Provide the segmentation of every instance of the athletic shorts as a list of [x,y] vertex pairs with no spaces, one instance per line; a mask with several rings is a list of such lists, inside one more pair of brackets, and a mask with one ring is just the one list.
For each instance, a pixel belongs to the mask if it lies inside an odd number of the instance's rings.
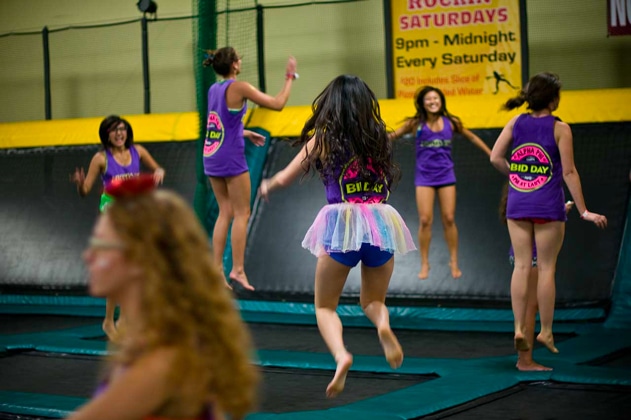
[[354,267],[361,261],[366,267],[378,267],[383,265],[389,261],[393,256],[392,252],[382,250],[378,247],[364,242],[358,251],[338,252],[329,252],[330,257],[341,264],[350,267]]
[[518,221],[523,221],[530,222],[534,224],[544,224],[556,221],[556,220],[547,219],[539,218],[520,218],[518,219],[514,219]]
[[[512,255],[510,255],[509,258],[509,262],[511,266],[514,266],[515,261],[515,257]],[[532,267],[537,267],[537,258],[536,256],[532,258]]]

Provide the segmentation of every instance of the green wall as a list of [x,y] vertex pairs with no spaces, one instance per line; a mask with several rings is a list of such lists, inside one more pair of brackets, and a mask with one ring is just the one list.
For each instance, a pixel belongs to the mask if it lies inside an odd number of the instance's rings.
[[[363,0],[355,3],[307,6],[292,8],[269,8],[265,10],[265,46],[267,91],[276,94],[283,83],[285,63],[290,54],[297,56],[300,78],[295,85],[288,105],[308,105],[330,80],[341,73],[354,73],[365,79],[379,97],[386,97],[385,70],[386,66],[382,0]],[[50,34],[53,119],[99,116],[111,113],[138,114],[143,112],[143,96],[140,23],[87,30],[72,29]],[[560,73],[566,89],[631,87],[631,37],[606,37],[606,0],[529,0],[527,4],[531,74],[546,70]],[[195,84],[193,66],[193,22],[188,19],[154,22],[149,27],[151,86],[151,109],[154,113],[195,111]],[[0,92],[0,122],[44,119],[43,64],[41,34],[0,37]],[[45,24],[52,30],[66,26],[113,22],[139,18],[135,0],[53,0],[0,0],[0,34],[11,32],[40,31]],[[195,13],[190,0],[158,0],[158,18],[189,16]],[[239,46],[238,36],[250,44],[255,36],[254,20],[231,23],[231,30],[239,30],[226,41]],[[231,0],[231,8],[252,7],[254,0]],[[244,67],[256,66],[254,51],[245,51]],[[258,0],[264,6],[287,4],[292,0]],[[217,0],[218,8],[224,8],[228,0]]]

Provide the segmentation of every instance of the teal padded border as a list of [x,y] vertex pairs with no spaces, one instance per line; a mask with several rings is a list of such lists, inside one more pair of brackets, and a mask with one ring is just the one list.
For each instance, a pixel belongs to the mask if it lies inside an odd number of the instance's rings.
[[[540,362],[555,368],[550,372],[519,372],[514,369],[514,356],[467,359],[406,358],[402,367],[395,372],[399,374],[438,375],[435,379],[394,392],[327,410],[277,414],[271,413],[256,413],[247,417],[252,420],[279,419],[343,419],[347,420],[410,419],[440,411],[497,392],[513,387],[521,382],[548,381],[625,386],[631,386],[631,376],[628,369],[591,366],[585,363],[611,353],[631,347],[631,334],[621,334],[619,330],[606,328],[601,325],[592,327],[589,333],[559,343],[560,355],[552,355],[543,349],[535,350],[535,358]],[[21,393],[2,391],[0,395],[0,410],[17,414],[43,415],[51,417],[63,417],[86,400],[61,396]],[[276,350],[262,350],[257,352],[257,363],[262,366],[334,370],[335,364],[331,356],[325,353],[311,353]],[[95,333],[97,326],[70,329],[48,334],[49,344],[42,333],[40,345],[35,346],[43,351],[51,349],[67,352],[66,346],[76,345],[75,340],[82,335]],[[353,370],[365,372],[393,372],[382,357],[355,355]],[[59,336],[57,344],[51,336]]]
[[[481,323],[499,323],[512,322],[512,312],[508,309],[483,309],[432,307],[405,307],[391,306],[389,309],[393,328],[423,329],[427,323],[447,321]],[[85,296],[0,295],[0,313],[25,313],[98,316],[103,314],[104,300]],[[313,303],[301,303],[243,300],[238,300],[237,303],[245,320],[251,322],[305,324],[315,325],[315,308]],[[582,322],[603,321],[606,315],[603,308],[576,308],[572,309],[556,309],[554,319],[558,322],[566,322],[575,321]],[[347,325],[358,326],[370,326],[359,305],[340,305],[338,309],[340,316]]]

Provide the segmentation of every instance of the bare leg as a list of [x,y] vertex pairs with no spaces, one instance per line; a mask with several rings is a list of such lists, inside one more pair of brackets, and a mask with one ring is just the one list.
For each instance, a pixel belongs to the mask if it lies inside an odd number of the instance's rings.
[[537,294],[538,272],[536,267],[531,267],[528,283],[528,297],[526,313],[526,321],[525,325],[526,331],[526,336],[530,349],[523,351],[518,351],[518,360],[516,366],[519,371],[547,371],[552,370],[551,368],[544,366],[534,361],[532,356],[534,341],[534,334],[536,322],[536,315],[538,310],[537,299]]
[[383,349],[385,357],[391,368],[396,369],[402,364],[403,358],[403,351],[397,339],[390,326],[389,317],[389,313],[385,303],[386,294],[394,267],[394,258],[391,258],[388,262],[379,267],[368,267],[362,264],[362,280],[360,296],[360,301],[363,311],[375,326]]
[[416,186],[416,199],[419,218],[419,230],[418,234],[421,262],[421,269],[418,275],[419,279],[423,280],[428,278],[430,269],[429,260],[429,248],[431,240],[431,232],[433,220],[433,209],[435,197],[435,189],[432,187],[420,187]]
[[114,318],[115,314],[116,304],[111,298],[106,298],[106,311],[104,319],[102,324],[102,328],[106,335],[110,341],[116,341],[118,335],[116,329]]
[[452,277],[457,279],[461,277],[462,273],[458,265],[458,231],[455,222],[456,196],[456,190],[455,185],[438,189],[438,196],[445,238],[450,255],[450,266]]
[[555,281],[556,261],[563,242],[565,226],[564,222],[552,222],[548,223],[535,225],[534,229],[538,255],[538,274],[539,278],[537,292],[541,326],[541,330],[536,340],[544,345],[553,353],[558,353],[558,349],[555,347],[552,330],[556,294]]
[[[214,228],[212,237],[213,253],[213,259],[221,274],[225,281],[225,274],[223,266],[223,259],[227,238],[229,228],[233,218],[233,208],[229,197],[226,179],[214,177],[209,177],[212,189],[219,207],[219,213]],[[226,280],[225,282],[228,288],[232,288]]]
[[255,290],[250,284],[244,269],[244,264],[248,222],[251,214],[250,205],[251,187],[249,171],[238,176],[232,177],[227,179],[228,192],[234,213],[234,217],[232,225],[231,235],[232,255],[233,263],[231,271],[229,275],[230,279],[239,282],[246,290]]
[[322,337],[335,360],[337,365],[334,377],[327,387],[326,392],[327,397],[332,398],[337,396],[343,391],[347,374],[353,362],[353,357],[346,349],[343,339],[343,327],[340,319],[336,311],[338,304],[350,267],[338,263],[327,255],[318,258],[315,277],[315,303],[317,324]]
[[529,345],[525,335],[525,330],[527,301],[528,281],[532,263],[532,249],[533,223],[526,221],[520,221],[508,219],[507,222],[515,257],[515,261],[511,283],[511,301],[514,317],[514,323],[515,333],[514,338],[515,348],[519,351],[525,351],[529,349]]

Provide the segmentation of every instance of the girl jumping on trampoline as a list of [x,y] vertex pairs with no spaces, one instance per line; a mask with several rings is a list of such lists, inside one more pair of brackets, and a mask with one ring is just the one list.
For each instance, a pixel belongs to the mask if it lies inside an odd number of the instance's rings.
[[208,112],[205,143],[203,149],[204,170],[210,181],[211,187],[219,207],[219,213],[214,227],[212,239],[215,262],[223,274],[223,259],[229,227],[231,223],[232,268],[229,274],[229,279],[238,282],[247,290],[254,290],[248,279],[244,268],[247,228],[250,215],[251,180],[244,152],[244,136],[258,146],[262,146],[266,140],[262,135],[243,129],[242,119],[247,109],[246,102],[249,100],[260,106],[279,111],[283,109],[288,100],[293,82],[297,78],[295,58],[290,57],[286,65],[285,82],[280,92],[275,97],[265,94],[247,82],[236,80],[241,70],[241,58],[232,47],[225,47],[214,51],[209,51],[203,65],[212,66],[215,72],[224,79],[212,85],[208,92]]
[[[536,245],[533,243],[532,256],[532,262],[528,277],[526,315],[524,329],[529,346],[527,350],[517,350],[518,360],[517,358],[516,368],[521,371],[548,371],[553,369],[538,363],[533,359],[534,334],[536,323],[536,316],[538,312],[537,293],[538,276],[537,263],[537,252]],[[507,224],[506,213],[506,207],[508,195],[508,183],[505,183],[502,193],[499,210],[501,220]],[[512,245],[509,250],[509,263],[514,267],[515,258]],[[565,209],[566,215],[571,210],[574,204],[571,200],[565,203]]]
[[[559,106],[561,84],[558,76],[551,73],[541,73],[532,77],[518,96],[507,101],[503,108],[510,110],[527,103],[530,111],[512,118],[500,134],[492,150],[491,163],[509,178],[509,187],[506,210],[507,225],[515,255],[515,261],[511,284],[511,297],[515,326],[514,343],[517,350],[524,351],[531,348],[527,338],[526,316],[528,301],[528,283],[534,244],[536,245],[538,279],[537,292],[541,329],[536,339],[554,353],[559,353],[554,344],[552,329],[555,301],[555,274],[557,257],[562,245],[564,234],[566,215],[562,182],[566,183],[582,219],[593,223],[600,228],[606,227],[607,217],[587,211],[582,191],[579,175],[574,164],[572,132],[567,124],[557,120],[552,114]],[[510,162],[505,158],[510,146]]]
[[417,91],[414,101],[417,114],[407,119],[405,124],[390,134],[392,140],[411,132],[416,132],[416,169],[415,174],[416,200],[419,218],[419,227],[418,236],[420,248],[421,268],[418,276],[421,280],[429,278],[429,254],[435,197],[438,195],[444,234],[450,256],[449,266],[453,278],[459,278],[462,274],[458,264],[458,233],[455,221],[456,195],[456,181],[451,153],[453,133],[460,133],[490,157],[490,149],[479,137],[464,127],[460,119],[447,111],[445,95],[440,89],[430,86],[425,86]]
[[[140,174],[141,163],[153,171],[153,176],[156,184],[162,183],[165,175],[164,169],[159,166],[151,155],[143,146],[134,144],[132,128],[128,121],[116,115],[110,115],[101,122],[99,129],[99,135],[103,148],[93,156],[86,174],[83,168],[76,168],[74,173],[70,176],[72,182],[76,184],[78,194],[82,197],[86,196],[91,190],[99,174],[104,187],[108,185],[114,180],[136,176]],[[110,340],[115,340],[117,335],[116,325],[114,320],[116,303],[108,298],[106,302],[106,313],[102,326],[104,331]],[[101,212],[111,203],[112,199],[103,189],[99,208]],[[122,312],[119,316],[119,322],[123,320]]]
[[201,420],[242,419],[254,408],[259,374],[250,360],[252,349],[250,336],[235,306],[234,301],[214,263],[207,235],[190,206],[179,196],[167,190],[154,190],[154,182],[148,174],[134,178],[113,182],[105,190],[115,198],[98,219],[83,256],[89,272],[89,291],[92,296],[111,297],[119,302],[127,316],[118,346],[109,359],[104,379],[91,400],[71,416],[71,420],[118,419],[197,419]]
[[306,122],[298,143],[304,146],[287,167],[261,183],[260,193],[266,199],[271,191],[288,185],[298,177],[313,170],[318,172],[324,184],[328,205],[322,208],[301,244],[318,257],[315,275],[315,305],[318,328],[337,365],[335,375],[326,390],[327,397],[334,397],[343,391],[347,374],[354,359],[344,345],[342,323],[336,311],[349,271],[361,261],[361,284],[360,301],[363,311],[375,326],[388,363],[393,369],[399,367],[403,360],[403,351],[390,326],[388,309],[385,305],[385,297],[394,267],[394,252],[404,253],[415,249],[412,238],[404,222],[397,211],[386,203],[392,186],[399,179],[399,170],[392,158],[392,149],[375,95],[361,79],[355,76],[343,75],[333,80],[313,102],[313,116]]

